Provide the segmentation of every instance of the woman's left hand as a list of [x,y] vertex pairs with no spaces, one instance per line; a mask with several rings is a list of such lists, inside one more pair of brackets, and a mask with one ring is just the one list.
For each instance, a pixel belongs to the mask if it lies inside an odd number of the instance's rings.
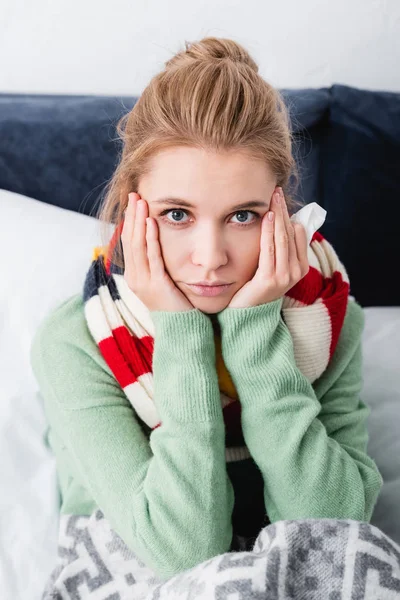
[[[289,216],[282,188],[278,187],[273,194],[270,209],[264,216],[261,227],[260,252],[258,268],[253,278],[237,291],[229,303],[228,308],[243,308],[255,306],[271,302],[281,297],[309,272],[309,266],[307,252],[308,247],[306,229],[300,224],[291,222]],[[272,221],[267,218],[271,211],[274,217]]]

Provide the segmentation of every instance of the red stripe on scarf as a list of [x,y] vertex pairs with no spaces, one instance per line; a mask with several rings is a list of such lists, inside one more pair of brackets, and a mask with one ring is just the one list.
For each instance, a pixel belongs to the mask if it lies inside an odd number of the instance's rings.
[[113,336],[104,339],[98,344],[104,358],[115,375],[117,380],[121,387],[125,387],[130,384],[136,382],[137,378],[152,371],[152,358],[154,342],[152,336],[145,336],[141,338],[131,335],[125,325],[112,330]]
[[331,321],[332,328],[332,332],[330,348],[330,355],[329,360],[331,359],[336,348],[345,317],[347,307],[349,292],[349,284],[343,280],[341,273],[335,272],[332,279],[329,280],[329,284],[335,289],[331,297],[325,297],[329,293],[324,294],[324,303],[328,310]]

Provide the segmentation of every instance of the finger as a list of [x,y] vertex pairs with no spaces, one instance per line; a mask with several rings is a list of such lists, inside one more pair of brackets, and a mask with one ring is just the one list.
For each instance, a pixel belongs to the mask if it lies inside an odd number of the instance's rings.
[[308,272],[310,267],[308,259],[308,246],[307,233],[303,225],[299,223],[295,223],[295,235],[297,250],[297,254],[299,258],[300,267],[304,277]]
[[[275,273],[275,236],[274,232],[275,228],[275,217],[274,212],[270,210],[263,218],[261,231],[260,246],[260,252],[258,270],[262,279],[265,280],[271,279]],[[273,216],[272,221],[267,217],[270,213]]]
[[159,239],[159,233],[156,221],[152,218],[148,217],[146,220],[147,230],[146,228],[147,251],[148,258],[151,277],[154,279],[161,279],[165,274],[164,262],[162,257]]
[[147,255],[146,230],[146,222],[145,220],[148,215],[147,201],[140,199],[137,204],[135,218],[133,237],[133,245],[132,243],[135,265],[136,273],[138,277],[150,277],[149,265]]
[[[276,276],[282,278],[282,281],[289,273],[289,257],[288,236],[285,225],[282,204],[283,200],[280,197],[279,193],[275,193],[273,202],[275,207],[275,237],[276,259]],[[280,202],[276,201],[279,197]]]
[[135,193],[130,193],[128,196],[128,203],[125,212],[123,227],[121,234],[121,240],[123,251],[125,271],[133,276],[135,275],[135,269],[132,243],[133,239],[135,216],[137,199],[139,196]]
[[288,236],[289,260],[290,269],[291,268],[298,264],[299,259],[297,253],[296,243],[295,232],[293,224],[290,219],[286,202],[282,190],[281,195],[281,200],[285,225]]

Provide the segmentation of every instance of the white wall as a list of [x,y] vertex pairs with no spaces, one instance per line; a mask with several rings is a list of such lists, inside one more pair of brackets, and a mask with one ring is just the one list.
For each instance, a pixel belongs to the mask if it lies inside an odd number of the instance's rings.
[[130,0],[0,0],[0,92],[33,93],[139,95],[151,77],[163,67],[163,63],[182,47],[185,40],[192,41],[207,35],[232,38],[244,44],[259,64],[262,76],[278,87],[320,87],[340,83],[362,88],[400,91],[400,0],[388,0]]

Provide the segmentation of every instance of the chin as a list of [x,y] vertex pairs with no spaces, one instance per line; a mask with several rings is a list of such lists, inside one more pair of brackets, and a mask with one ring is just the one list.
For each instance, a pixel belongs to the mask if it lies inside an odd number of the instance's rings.
[[232,297],[226,298],[222,298],[204,297],[194,296],[189,299],[195,308],[196,308],[207,314],[216,314],[220,312],[225,309],[228,305]]

